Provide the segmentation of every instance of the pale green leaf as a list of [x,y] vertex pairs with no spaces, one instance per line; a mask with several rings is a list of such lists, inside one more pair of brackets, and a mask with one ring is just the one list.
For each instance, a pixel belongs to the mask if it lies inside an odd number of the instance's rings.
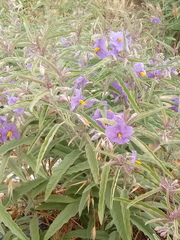
[[96,157],[95,151],[95,147],[94,150],[90,144],[86,144],[85,151],[86,149],[86,154],[89,166],[90,166],[91,172],[93,176],[94,180],[97,185],[98,182],[98,178],[99,172],[98,165],[98,161]]
[[82,152],[79,150],[73,150],[72,152],[66,155],[66,156],[58,165],[54,170],[53,175],[50,176],[49,182],[46,189],[45,196],[45,201],[47,200],[50,195],[52,191],[55,187],[56,185],[63,175],[64,174],[65,174],[68,169],[75,161],[81,154]]
[[46,95],[50,93],[49,92],[48,90],[43,90],[45,91],[41,92],[34,97],[32,102],[31,103],[29,108],[32,113],[34,107],[39,101],[41,99]]
[[136,226],[138,230],[142,231],[144,234],[150,238],[150,240],[154,240],[154,238],[153,234],[155,234],[155,233],[151,227],[149,226],[145,226],[145,224],[144,220],[140,217],[135,215],[131,215],[131,222],[134,223],[132,224]]
[[12,140],[7,142],[3,145],[0,147],[0,155],[2,155],[6,153],[10,150],[14,149],[19,146],[30,143],[33,139],[33,137],[27,137],[29,138],[18,139]]
[[130,207],[142,200],[160,191],[160,188],[155,188],[157,189],[154,189],[150,191],[149,191],[146,193],[137,197],[129,203],[127,207],[129,208]]
[[36,171],[35,169],[36,174],[39,172],[41,161],[42,160],[47,149],[52,140],[53,140],[54,136],[58,130],[59,128],[64,122],[60,123],[62,124],[55,124],[51,129],[47,135],[42,145],[38,155],[37,160]]
[[78,211],[79,201],[78,201],[74,203],[72,203],[66,206],[56,218],[50,226],[45,235],[43,240],[48,240],[57,230],[61,229],[62,226],[69,221],[70,218],[76,215]]
[[150,150],[146,144],[139,139],[135,138],[136,137],[131,137],[131,141],[135,143],[140,149],[146,153],[147,153],[147,155],[154,159],[155,163],[157,163],[168,176],[172,177],[172,175],[164,165],[162,161],[157,157],[156,156],[153,152],[153,151]]
[[6,210],[4,206],[0,203],[0,214],[1,218],[0,220],[3,222],[5,226],[9,228],[12,233],[17,236],[21,240],[28,240],[28,239],[19,227],[12,219],[11,217]]
[[30,232],[31,240],[38,240],[40,239],[39,232],[39,220],[37,215],[35,214],[31,220],[30,221]]
[[4,172],[6,167],[8,163],[9,158],[11,153],[11,151],[7,152],[4,156],[2,156],[1,160],[2,158],[0,166],[0,183],[3,181],[4,177]]
[[123,90],[127,95],[128,99],[135,111],[136,112],[140,113],[140,110],[137,104],[135,99],[133,97],[131,93],[127,87],[126,86],[122,79],[116,77],[116,78],[120,84],[123,89]]
[[106,185],[107,187],[108,176],[110,169],[110,165],[107,165],[103,167],[101,177],[100,186],[99,195],[98,212],[99,220],[101,225],[102,225],[104,217],[105,201]]

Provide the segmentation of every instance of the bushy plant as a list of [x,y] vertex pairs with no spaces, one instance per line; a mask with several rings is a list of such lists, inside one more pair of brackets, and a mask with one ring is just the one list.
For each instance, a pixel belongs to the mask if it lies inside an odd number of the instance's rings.
[[179,196],[180,188],[178,180],[179,176],[178,168],[180,137],[179,128],[180,58],[174,54],[175,49],[164,40],[165,30],[163,17],[159,15],[154,16],[146,8],[146,16],[142,17],[142,11],[118,12],[120,21],[117,21],[117,16],[109,21],[104,14],[105,9],[100,9],[95,1],[44,2],[38,1],[1,1],[1,24],[0,41],[1,45],[0,114],[0,157],[0,190],[1,194],[0,215],[0,232],[4,239],[65,239],[99,239],[126,240],[137,239],[140,234],[152,240],[157,240],[163,237],[169,240],[176,240],[180,239],[179,226],[180,211],[179,206]]

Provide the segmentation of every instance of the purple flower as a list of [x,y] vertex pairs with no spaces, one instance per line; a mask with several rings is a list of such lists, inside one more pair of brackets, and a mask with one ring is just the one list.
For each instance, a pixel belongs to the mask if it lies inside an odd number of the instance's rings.
[[0,142],[5,142],[7,139],[7,132],[4,128],[0,128]]
[[1,125],[5,124],[7,120],[7,116],[0,116],[0,125]]
[[94,103],[99,102],[100,101],[96,99],[92,99],[86,102],[85,103],[84,107],[87,108],[92,107]]
[[85,78],[84,75],[82,75],[75,80],[73,90],[75,90],[77,88],[81,88],[85,87],[85,85],[89,82],[88,79]]
[[132,127],[125,124],[124,120],[120,119],[122,120],[119,119],[118,124],[115,126],[107,126],[105,132],[106,135],[111,142],[114,142],[120,144],[128,143],[130,140],[131,135],[135,132],[134,131]]
[[105,42],[106,42],[105,38],[100,38],[102,39],[95,39],[94,50],[94,51],[99,57],[99,59],[103,59],[108,57],[109,56],[109,52],[107,48],[106,47]]
[[70,104],[71,102],[71,111],[75,111],[73,110],[80,104],[83,106],[86,104],[84,100],[85,98],[82,94],[82,90],[80,89],[76,89],[75,92],[75,96],[71,98]]
[[32,68],[32,64],[31,63],[27,63],[26,65],[26,69],[28,69]]
[[124,50],[129,51],[129,45],[131,42],[131,37],[127,37],[127,36],[129,33],[128,31],[122,32],[112,32],[114,31],[110,32],[110,39],[109,43],[110,43],[112,49],[112,53],[116,56]]
[[[97,123],[100,127],[105,128],[104,124],[98,120],[96,119],[102,118],[103,118],[103,117],[99,109],[95,109],[97,110],[95,111],[93,116],[92,119],[93,120]],[[111,111],[107,110],[106,111],[106,118],[109,119],[113,119],[115,115],[115,113]]]
[[[123,100],[126,102],[128,102],[128,99],[126,94],[123,90],[123,89],[120,85],[118,81],[114,81],[111,85],[113,87],[121,93],[123,97]],[[116,93],[112,92],[111,92],[114,96],[116,99],[118,96]]]
[[134,71],[135,71],[137,76],[139,77],[143,76],[142,77],[146,76],[146,72],[144,66],[144,64],[140,62],[136,63],[134,65]]
[[177,96],[173,96],[173,98],[172,102],[173,102],[178,105],[171,105],[173,106],[169,109],[176,111],[174,112],[178,112],[179,105],[178,107],[179,103],[180,105],[180,100]]
[[161,20],[157,17],[155,17],[151,19],[151,23],[156,24],[157,23],[161,23]]
[[[147,72],[147,77],[150,78],[154,78],[160,76],[161,72],[161,71],[159,68],[158,70],[154,70],[154,71]],[[152,60],[149,60],[150,65],[155,66],[159,66],[159,63]]]
[[[20,99],[15,97],[9,97],[8,95],[8,104],[10,105],[20,102]],[[24,109],[22,108],[17,108],[19,109],[15,109],[12,111],[19,113],[17,114],[22,115],[24,113]]]
[[6,130],[6,135],[7,137],[15,139],[19,139],[20,137],[16,127],[13,123],[9,123],[7,124],[4,125],[5,132]]

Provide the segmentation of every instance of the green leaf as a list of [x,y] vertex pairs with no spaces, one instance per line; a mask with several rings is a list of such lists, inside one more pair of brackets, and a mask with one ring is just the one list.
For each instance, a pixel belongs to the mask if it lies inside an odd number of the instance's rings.
[[123,89],[123,90],[127,95],[128,99],[135,111],[139,113],[140,111],[140,110],[135,100],[129,90],[121,79],[116,77],[116,78],[120,84]]
[[75,216],[77,214],[78,210],[79,201],[78,201],[74,203],[72,203],[66,206],[64,210],[62,210],[62,211],[56,218],[50,226],[45,235],[43,240],[47,240],[57,231],[63,226],[63,224],[67,223],[71,217]]
[[95,147],[94,150],[90,144],[86,144],[86,145],[85,149],[87,158],[91,171],[92,174],[95,182],[97,185],[98,181],[98,177],[99,173],[98,167],[98,163],[95,152]]
[[[152,206],[154,203],[155,205],[154,201],[152,205],[152,203],[151,201],[150,204],[147,204],[143,202],[139,202],[137,203],[133,206],[147,213],[151,216],[158,218],[162,218],[162,217],[166,218],[167,216],[164,212],[156,207]],[[114,201],[122,201],[130,204],[131,202],[131,200],[123,198],[117,197],[116,198],[115,196]]]
[[52,196],[51,194],[47,200],[47,202],[53,202],[68,203],[72,203],[77,201],[78,200],[64,195],[58,195],[52,194]]
[[18,139],[12,140],[8,142],[7,142],[3,145],[0,147],[0,155],[2,155],[6,153],[10,150],[14,149],[19,146],[30,143],[33,139],[33,137],[27,137],[29,138]]
[[43,90],[45,91],[41,92],[35,96],[32,102],[31,103],[29,108],[32,113],[34,107],[38,101],[46,95],[50,93],[49,92],[48,90]]
[[0,110],[0,115],[4,115],[15,109],[29,107],[29,106],[31,103],[31,101],[29,100],[24,100],[26,101],[21,101],[14,104],[8,106]]
[[49,182],[46,189],[45,196],[45,201],[47,200],[50,195],[52,191],[55,187],[56,185],[63,175],[68,169],[73,163],[74,165],[75,160],[80,156],[82,152],[79,150],[74,150],[65,157],[58,165],[55,169],[49,180]]
[[[31,167],[34,172],[35,172],[36,164],[36,158],[31,155],[31,154],[28,155],[24,154],[26,153],[21,151],[21,155],[24,161]],[[47,174],[45,172],[43,168],[40,168],[38,175],[46,179],[47,178]]]
[[59,77],[60,73],[58,69],[53,63],[44,57],[42,56],[38,56],[36,60],[36,61],[41,60],[47,64],[53,71],[54,69],[54,73],[55,71],[58,75]]
[[17,160],[18,159],[13,159],[12,157],[9,161],[8,166],[11,170],[11,171],[15,173],[15,175],[19,177],[23,182],[27,182],[27,180],[23,173],[23,172],[20,166],[18,165]]
[[136,137],[131,137],[131,141],[135,143],[138,147],[148,155],[155,160],[155,161],[162,169],[168,176],[172,177],[172,175],[169,171],[164,165],[162,161],[158,158],[156,156],[148,147],[148,146],[139,139],[135,138]]
[[164,107],[159,107],[155,109],[141,113],[138,114],[127,122],[129,123],[127,124],[131,125],[131,124],[140,120],[146,117],[151,116],[156,113],[168,108],[170,107],[166,106],[162,106]]
[[101,225],[102,225],[104,217],[105,201],[106,185],[107,187],[108,176],[110,169],[110,165],[107,165],[103,167],[101,177],[100,186],[99,195],[98,212],[99,220]]
[[17,237],[21,240],[28,240],[28,239],[19,227],[12,219],[11,217],[7,212],[4,206],[0,203],[0,211],[1,221],[3,222],[5,226],[9,228],[12,233],[17,236],[19,236]]
[[90,124],[101,132],[104,131],[98,124],[89,117],[86,113],[82,112],[79,114],[82,115]]
[[32,77],[30,74],[30,76],[26,74],[22,74],[18,72],[13,73],[11,76],[16,77],[18,77],[22,79],[26,79],[32,82],[36,82],[37,83],[44,86],[45,88],[46,86],[46,85],[43,81],[39,80],[37,79],[39,78]]
[[160,191],[160,188],[155,188],[157,189],[154,189],[150,191],[149,191],[146,193],[137,197],[129,203],[127,207],[129,208],[130,207],[142,200]]
[[60,123],[62,124],[55,124],[51,129],[45,139],[45,140],[42,145],[40,151],[38,155],[36,168],[35,173],[37,174],[39,172],[41,161],[42,160],[47,149],[52,140],[53,140],[54,136],[58,130],[59,128],[64,122]]
[[[121,202],[122,216],[122,217],[126,231],[127,239],[130,239],[131,237],[131,232],[130,217],[130,212],[128,208],[127,207],[127,203],[125,202]],[[120,196],[123,198],[127,198],[127,200],[129,196],[127,195],[129,194],[128,191],[129,190],[123,189],[122,189],[120,193]]]
[[66,173],[67,175],[71,175],[75,173],[77,173],[83,171],[87,169],[89,169],[89,164],[88,166],[87,161],[83,162],[80,162],[82,163],[76,164],[76,165],[69,168]]
[[48,129],[51,124],[54,120],[55,119],[49,119],[44,125],[42,129],[41,127],[41,129],[32,142],[28,150],[27,154],[29,154],[33,148],[36,143],[42,135],[46,130],[47,129]]
[[30,232],[31,240],[38,240],[40,239],[39,232],[39,223],[38,216],[36,215],[34,215],[32,219],[30,221]]
[[45,119],[48,111],[48,107],[50,107],[48,105],[44,105],[42,108],[41,113],[40,111],[39,122],[39,129],[43,129],[42,128],[44,124]]
[[[74,230],[70,232],[69,232],[64,236],[63,240],[69,240],[73,238],[88,239],[90,238],[88,237],[87,236],[87,229],[82,229],[84,230]],[[96,232],[96,239],[99,240],[109,240],[109,236],[107,232],[106,231],[98,230]],[[113,239],[111,240],[115,240],[117,239]],[[118,238],[117,240],[119,240]]]
[[109,240],[119,240],[120,238],[119,233],[116,231],[115,231],[111,233],[109,237]]
[[66,206],[68,204],[62,203],[48,202],[49,203],[44,203],[37,207],[36,206],[36,210],[63,210]]
[[[45,189],[47,187],[48,181],[49,180],[47,180],[43,182],[39,184],[39,185],[32,189],[31,193],[30,194],[31,198],[34,199],[37,195],[42,194],[42,193]],[[44,201],[44,197],[43,200],[41,201]]]
[[110,209],[110,213],[113,219],[113,223],[114,223],[122,239],[123,240],[132,240],[131,233],[130,222],[130,214],[128,208],[127,210],[127,205],[126,203],[122,204],[119,202],[114,201],[112,209]]
[[11,153],[11,151],[7,152],[2,158],[2,159],[0,167],[0,182],[1,184],[4,178],[4,172],[6,167],[8,163],[9,158]]
[[83,209],[84,209],[88,199],[89,198],[91,189],[89,189],[89,190],[82,193],[81,199],[79,205],[79,216],[81,216]]
[[110,58],[106,58],[102,60],[101,60],[87,71],[85,74],[87,75],[85,76],[91,75],[89,74],[93,73],[98,69],[102,67],[105,67],[107,63],[111,62],[113,60]]
[[116,189],[117,183],[121,169],[122,168],[117,168],[114,174],[113,179],[111,190],[110,203],[110,208],[112,208],[113,204],[113,200]]
[[15,201],[19,198],[23,196],[23,194],[25,194],[29,192],[37,186],[41,184],[41,183],[46,181],[46,180],[42,178],[37,178],[39,179],[32,180],[28,182],[24,183],[19,187],[14,190],[13,193],[13,200]]
[[[155,240],[162,240],[154,234],[153,235]],[[168,239],[166,240],[170,240],[172,239]]]
[[114,126],[118,125],[116,124],[118,123],[114,121],[106,118],[97,118],[99,119],[95,119],[97,120],[104,124],[106,124]]
[[151,227],[149,226],[145,226],[145,221],[140,217],[135,215],[131,215],[131,222],[134,223],[132,224],[136,226],[138,230],[142,231],[144,234],[150,238],[150,240],[154,240],[154,238],[153,234],[155,234],[155,233]]

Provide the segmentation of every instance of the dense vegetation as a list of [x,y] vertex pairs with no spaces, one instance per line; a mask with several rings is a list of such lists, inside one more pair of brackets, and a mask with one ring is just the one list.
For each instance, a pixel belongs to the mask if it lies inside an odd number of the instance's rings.
[[139,2],[108,0],[62,0],[57,1],[1,0],[0,31],[0,90],[0,232],[2,239],[63,240],[79,239],[106,240],[141,240],[145,239],[156,240],[164,239],[171,240],[180,240],[180,186],[179,182],[180,126],[180,107],[180,59],[179,55],[180,41],[180,10],[178,2],[172,0]]

